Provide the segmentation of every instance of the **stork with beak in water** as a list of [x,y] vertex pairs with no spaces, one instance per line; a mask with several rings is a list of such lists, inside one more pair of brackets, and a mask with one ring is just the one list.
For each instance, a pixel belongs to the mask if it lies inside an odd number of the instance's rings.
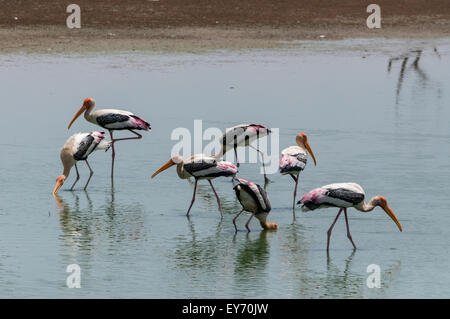
[[93,172],[87,160],[88,156],[95,150],[103,150],[107,151],[111,145],[111,141],[105,141],[103,132],[94,131],[90,133],[81,133],[75,134],[68,139],[61,150],[60,156],[64,169],[63,173],[56,180],[56,184],[53,191],[54,196],[62,186],[69,175],[72,167],[75,166],[77,177],[70,189],[72,191],[75,185],[78,181],[80,177],[77,165],[77,161],[84,161],[90,170],[90,176],[84,188],[85,191],[92,177]]
[[242,212],[246,211],[252,214],[245,225],[246,229],[250,232],[249,224],[252,218],[254,217],[258,219],[262,228],[266,230],[274,230],[278,229],[278,225],[275,223],[266,221],[268,215],[271,209],[271,205],[266,192],[260,185],[253,183],[243,178],[236,178],[237,184],[233,187],[237,197],[243,208],[233,219],[235,230],[237,232],[236,220]]

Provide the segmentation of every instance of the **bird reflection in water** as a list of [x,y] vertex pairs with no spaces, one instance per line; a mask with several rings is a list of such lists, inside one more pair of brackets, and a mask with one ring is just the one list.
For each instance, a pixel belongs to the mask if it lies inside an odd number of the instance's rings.
[[325,284],[324,286],[325,290],[325,296],[332,296],[336,295],[336,291],[339,291],[341,295],[345,298],[361,298],[363,295],[363,290],[365,282],[365,273],[356,273],[351,271],[351,265],[356,252],[354,249],[351,254],[346,258],[345,263],[344,270],[342,271],[336,266],[333,263],[333,261],[329,254],[327,254],[327,262]]
[[[417,75],[420,82],[420,87],[425,90],[429,81],[429,77],[425,71],[422,68],[419,63],[422,57],[424,49],[416,49],[396,57],[389,59],[387,71],[390,73],[392,68],[393,63],[397,61],[402,61],[397,82],[396,93],[396,99],[395,104],[398,105],[399,103],[400,95],[405,77],[411,70]],[[440,59],[440,55],[436,47],[433,48],[433,53]],[[410,59],[414,59],[412,63],[408,66],[408,62]]]
[[139,204],[133,203],[129,205],[123,204],[117,206],[116,202],[114,188],[112,187],[106,198],[106,204],[96,208],[94,204],[99,202],[99,198],[92,199],[88,192],[83,192],[86,199],[87,206],[82,207],[83,197],[73,193],[74,198],[74,202],[71,207],[63,198],[58,195],[54,196],[56,208],[60,217],[60,222],[63,233],[60,237],[66,242],[65,246],[77,247],[81,250],[91,251],[97,244],[110,245],[110,249],[119,250],[130,241],[136,241],[145,237],[144,224],[144,213]]
[[203,239],[200,239],[196,231],[194,222],[188,217],[189,236],[180,236],[175,239],[176,247],[174,254],[174,258],[176,263],[175,268],[203,269],[204,268],[214,270],[220,267],[220,262],[224,255],[224,249],[226,249],[222,242],[221,233],[223,220],[220,219],[213,234],[210,235]]
[[[72,248],[78,248],[82,247],[82,238],[88,237],[88,234],[86,233],[86,229],[83,229],[83,223],[82,218],[80,214],[80,199],[78,195],[73,194],[74,198],[74,207],[71,209],[69,205],[65,202],[61,196],[55,193],[54,197],[56,208],[60,218],[60,222],[63,233],[61,236],[64,242],[64,246]],[[92,202],[88,199],[89,206],[88,210],[92,210]]]
[[[325,280],[325,296],[335,296],[339,291],[339,295],[343,298],[361,298],[374,297],[381,298],[386,297],[392,282],[397,278],[400,272],[401,264],[399,260],[395,262],[388,267],[381,267],[381,271],[380,275],[381,281],[381,288],[367,288],[367,277],[372,274],[365,271],[368,264],[363,267],[358,266],[356,267],[351,267],[357,250],[353,250],[351,254],[346,258],[343,271],[333,264],[333,259],[327,254],[327,274]],[[353,271],[352,268],[355,268],[359,271]]]
[[[246,234],[246,238],[245,242],[241,243],[238,250],[238,254],[236,258],[235,274],[245,275],[249,271],[263,271],[266,267],[269,257],[269,244],[267,238],[267,233],[271,231],[262,230],[257,238],[252,240],[249,233]],[[236,235],[235,233],[233,240],[236,244]]]
[[255,297],[256,295],[264,294],[264,291],[271,289],[270,279],[260,275],[265,272],[270,258],[270,246],[267,237],[269,233],[271,237],[276,234],[268,230],[262,230],[255,240],[255,236],[247,233],[243,242],[242,236],[234,235],[233,241],[237,249],[237,254],[234,265],[234,286],[233,290],[239,291],[243,291],[246,297]]

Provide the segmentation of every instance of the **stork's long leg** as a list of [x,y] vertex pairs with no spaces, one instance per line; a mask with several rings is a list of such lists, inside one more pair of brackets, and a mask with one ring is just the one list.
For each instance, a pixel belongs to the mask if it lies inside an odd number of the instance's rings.
[[86,163],[90,171],[90,175],[84,188],[84,190],[86,190],[89,183],[94,173],[89,164],[87,160],[85,160]]
[[113,130],[109,130],[110,135],[112,143],[111,142],[112,152],[112,161],[111,174],[111,178],[113,178],[114,174],[114,170],[115,152],[114,143],[120,141],[137,139],[141,139],[142,137],[142,135],[130,129],[129,130],[129,131],[136,135],[137,135],[137,137],[133,137],[116,139],[113,138]]
[[75,181],[72,186],[71,185],[70,191],[73,191],[73,189],[75,185],[78,181],[80,178],[79,172],[77,166],[77,164],[75,164],[75,167],[77,176]]
[[250,147],[254,149],[258,152],[260,153],[262,159],[262,163],[264,174],[264,178],[266,183],[268,183],[270,181],[267,177],[265,168],[264,159],[264,155],[262,151],[261,151],[257,148],[251,145],[249,145]]
[[190,205],[186,215],[188,218],[189,214],[189,213],[194,203],[195,199],[196,192],[198,180],[196,179],[195,178],[194,188],[193,197]]
[[250,217],[245,225],[246,229],[247,227],[248,232],[252,231],[248,228],[250,227],[248,226],[251,220],[255,214],[255,212],[252,212],[252,213],[251,217]]
[[110,137],[112,142],[111,144],[112,152],[112,160],[111,175],[111,179],[113,179],[114,168],[115,154],[114,140],[113,135],[113,131],[111,130],[108,132],[110,133]]
[[137,136],[138,137],[130,137],[126,138],[114,139],[114,142],[127,140],[140,139],[142,138],[142,135],[130,129],[127,129],[131,132]]
[[239,169],[240,164],[238,159],[237,150],[237,145],[234,145],[234,149],[236,161],[236,165]]
[[294,179],[296,183],[295,184],[294,192],[293,203],[294,218],[295,220],[295,211],[296,197],[298,185],[299,177],[299,175],[296,176],[298,177],[294,177],[292,174],[291,176],[295,178]]
[[347,215],[347,211],[345,207],[344,209],[344,213],[346,224],[347,232],[347,236],[351,242],[354,248],[355,250],[356,248],[356,246],[353,241],[352,237],[350,233],[348,219]]
[[221,205],[220,198],[219,198],[211,181],[212,180],[208,180],[209,184],[210,184],[213,191],[216,197],[219,208],[220,214],[221,214],[221,218],[223,218],[223,214]]
[[331,226],[327,232],[327,251],[329,251],[329,246],[331,234],[333,228],[343,209],[341,208],[338,213],[334,221]]
[[237,231],[236,220],[244,210],[244,207],[233,219],[233,223],[234,225],[236,233]]

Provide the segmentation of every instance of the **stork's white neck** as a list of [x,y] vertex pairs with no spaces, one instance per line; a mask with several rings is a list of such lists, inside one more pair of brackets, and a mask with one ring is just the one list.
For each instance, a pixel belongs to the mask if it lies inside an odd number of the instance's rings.
[[66,179],[69,176],[71,169],[74,165],[75,163],[72,156],[64,152],[61,155],[61,160],[64,168],[62,176],[63,175],[64,175]]
[[88,107],[84,113],[84,116],[86,120],[92,123],[97,124],[95,120],[94,119],[91,114],[90,114],[95,106],[95,103],[91,103],[89,107]]
[[369,212],[373,210],[376,206],[379,206],[379,202],[378,197],[374,197],[366,204],[364,201],[354,207],[358,210],[364,212]]
[[187,179],[188,177],[186,175],[183,167],[184,163],[182,160],[181,162],[177,164],[177,170],[176,168],[178,176],[182,179]]

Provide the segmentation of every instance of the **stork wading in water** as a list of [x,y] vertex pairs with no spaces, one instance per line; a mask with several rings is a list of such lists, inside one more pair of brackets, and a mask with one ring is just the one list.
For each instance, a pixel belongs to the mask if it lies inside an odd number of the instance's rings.
[[72,191],[75,185],[78,181],[80,177],[77,165],[77,161],[85,161],[90,171],[90,176],[84,188],[85,191],[92,177],[93,172],[87,160],[88,156],[95,150],[103,150],[107,151],[110,147],[112,143],[104,140],[105,137],[103,132],[94,131],[90,133],[79,133],[75,134],[68,139],[61,150],[60,156],[64,169],[62,174],[56,180],[56,184],[53,191],[54,196],[62,186],[69,175],[72,167],[75,166],[77,177],[70,189]]
[[243,207],[241,211],[234,217],[233,222],[236,232],[237,232],[236,220],[242,212],[246,211],[252,214],[245,225],[249,233],[250,231],[249,224],[252,218],[255,217],[259,220],[261,227],[266,230],[274,230],[278,229],[278,225],[274,223],[265,221],[271,209],[271,205],[268,198],[267,194],[263,188],[259,185],[242,178],[236,178],[237,184],[233,188],[239,201]]
[[219,161],[214,157],[201,154],[190,157],[187,161],[183,161],[183,158],[179,155],[174,156],[151,176],[153,178],[160,173],[174,165],[177,165],[177,174],[182,179],[187,179],[191,177],[195,178],[193,197],[186,216],[189,216],[189,213],[194,203],[198,180],[207,179],[216,197],[222,219],[223,215],[220,199],[217,194],[211,181],[213,179],[219,177],[230,177],[234,178],[238,171],[237,167],[232,163],[225,161]]
[[370,212],[377,206],[381,207],[386,213],[396,224],[399,230],[402,231],[402,227],[391,208],[389,206],[385,197],[381,196],[373,197],[367,205],[364,201],[365,197],[365,193],[362,187],[355,183],[336,183],[323,186],[312,190],[305,194],[297,204],[302,204],[302,211],[311,211],[317,209],[331,207],[340,207],[339,211],[335,219],[327,233],[327,251],[329,251],[329,246],[331,234],[333,228],[342,211],[344,211],[347,232],[347,236],[356,250],[356,246],[350,233],[347,212],[347,208],[352,207],[362,212]]
[[221,141],[222,147],[220,154],[215,155],[214,157],[221,157],[227,152],[232,149],[234,149],[236,160],[236,165],[239,169],[240,164],[238,158],[237,151],[237,147],[245,147],[249,146],[258,152],[261,156],[265,182],[270,182],[266,174],[264,160],[264,153],[257,148],[249,144],[260,138],[270,134],[271,130],[265,126],[260,124],[241,124],[225,130],[222,135]]
[[[91,98],[86,98],[84,101],[82,106],[69,124],[68,129],[69,129],[78,117],[84,112],[85,119],[90,122],[108,130],[111,138],[112,146],[112,155],[111,178],[114,176],[114,170],[115,152],[114,143],[120,141],[137,139],[141,139],[142,135],[134,131],[137,130],[145,130],[147,131],[151,129],[150,124],[141,118],[128,111],[113,109],[101,109],[91,113],[95,106],[95,100]],[[116,130],[128,130],[137,136],[135,137],[113,139],[113,132]]]
[[307,137],[305,133],[299,133],[296,137],[297,146],[291,146],[283,150],[281,156],[279,164],[279,169],[281,174],[284,175],[288,174],[292,177],[295,182],[295,185],[293,199],[293,203],[294,219],[295,217],[295,204],[299,178],[301,171],[303,171],[307,163],[308,156],[307,151],[311,155],[315,166],[317,163],[314,154],[309,144]]

